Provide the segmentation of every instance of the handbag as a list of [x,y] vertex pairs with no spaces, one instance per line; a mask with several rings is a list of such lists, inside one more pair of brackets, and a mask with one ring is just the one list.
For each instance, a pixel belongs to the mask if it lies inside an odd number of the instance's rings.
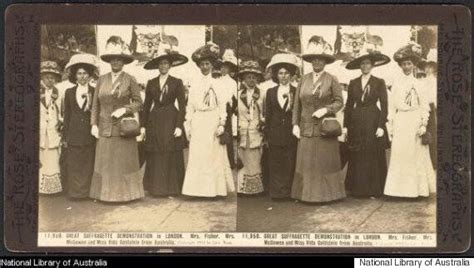
[[126,138],[130,138],[135,137],[140,135],[140,125],[138,119],[138,114],[134,113],[133,117],[124,117],[120,120],[119,125],[119,130],[120,136]]
[[219,142],[221,145],[225,145],[230,143],[232,142],[232,138],[230,133],[228,131],[224,131],[221,135],[218,136],[219,140]]
[[341,135],[342,133],[342,128],[340,124],[337,120],[336,118],[324,118],[321,124],[321,127],[320,131],[322,136],[325,137],[337,137]]

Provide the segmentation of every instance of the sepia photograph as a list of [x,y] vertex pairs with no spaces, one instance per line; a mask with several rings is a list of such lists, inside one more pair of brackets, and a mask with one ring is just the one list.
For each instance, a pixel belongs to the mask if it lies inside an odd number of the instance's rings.
[[[431,235],[425,246],[436,247],[437,80],[438,28],[434,25],[50,25],[41,25],[40,105],[39,190],[39,244],[50,246],[48,233],[128,232],[151,233],[236,233],[247,239],[246,233],[369,234],[377,241],[377,234]],[[383,239],[381,246],[408,246],[411,241],[390,243]],[[253,246],[242,239],[233,246]]]

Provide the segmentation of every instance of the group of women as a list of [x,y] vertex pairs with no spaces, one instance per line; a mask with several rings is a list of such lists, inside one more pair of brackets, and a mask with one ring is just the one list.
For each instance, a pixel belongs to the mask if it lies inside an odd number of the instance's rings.
[[[102,60],[109,63],[112,71],[98,78],[95,89],[88,84],[95,71],[94,55],[82,54],[73,56],[66,67],[70,81],[76,85],[66,90],[64,101],[60,102],[54,82],[61,74],[55,62],[43,62],[41,66],[41,84],[40,193],[61,193],[65,181],[70,198],[90,198],[110,202],[122,202],[143,198],[146,190],[152,196],[184,195],[202,197],[224,196],[235,191],[243,195],[254,195],[266,191],[275,200],[297,199],[306,202],[327,202],[346,198],[346,192],[357,197],[378,197],[384,195],[403,197],[427,196],[434,191],[435,174],[430,157],[436,150],[436,97],[436,84],[433,78],[417,79],[414,74],[415,67],[423,63],[428,73],[436,74],[436,62],[422,61],[416,45],[410,44],[397,51],[393,57],[403,71],[393,84],[389,98],[384,80],[371,75],[372,68],[391,62],[389,57],[375,51],[360,56],[348,63],[346,69],[361,69],[362,75],[349,82],[346,103],[343,97],[342,88],[336,76],[325,71],[325,66],[335,61],[331,48],[323,43],[311,42],[302,58],[312,65],[313,70],[302,77],[297,87],[290,82],[299,69],[298,59],[292,54],[281,53],[274,55],[267,67],[277,85],[268,89],[259,88],[263,73],[258,62],[251,60],[241,62],[227,49],[221,59],[219,46],[210,42],[192,53],[192,59],[200,70],[190,82],[190,88],[186,89],[181,79],[171,76],[168,70],[187,62],[188,58],[169,46],[163,46],[156,57],[145,65],[144,69],[158,69],[160,75],[148,81],[143,102],[136,79],[122,68],[134,60],[121,38],[114,36],[108,40]],[[136,118],[140,125],[138,137],[123,136],[122,123],[125,118]],[[341,134],[346,138],[349,152],[347,175],[343,170],[338,139]],[[146,160],[144,177],[140,172],[137,141],[144,141]],[[234,141],[231,118],[237,116],[237,162],[233,153]],[[213,78],[213,69],[220,64],[223,77]],[[391,146],[390,164],[386,167],[385,150]],[[183,149],[189,145],[188,161],[185,168]],[[343,127],[334,117],[343,109]],[[58,166],[61,153],[65,158],[63,172]],[[233,180],[232,168],[237,168],[237,184]],[[67,178],[61,181],[61,172]]]

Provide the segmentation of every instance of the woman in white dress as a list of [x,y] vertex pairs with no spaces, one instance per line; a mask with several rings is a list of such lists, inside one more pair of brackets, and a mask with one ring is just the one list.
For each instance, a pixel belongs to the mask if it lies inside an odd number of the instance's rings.
[[234,192],[235,188],[231,170],[227,156],[226,145],[220,143],[219,136],[224,133],[224,127],[226,120],[226,94],[221,88],[219,81],[212,77],[212,69],[219,56],[219,47],[213,43],[209,43],[195,51],[192,56],[193,61],[197,64],[201,71],[192,82],[190,87],[187,108],[185,127],[189,142],[189,154],[187,167],[182,192],[183,195],[205,197],[227,196],[228,192]]
[[403,72],[395,81],[392,86],[392,93],[389,101],[388,130],[392,139],[390,163],[387,176],[384,194],[390,196],[415,198],[420,196],[427,197],[430,193],[435,191],[435,174],[431,163],[428,145],[422,144],[422,137],[426,132],[426,127],[428,122],[429,108],[427,93],[424,83],[414,77],[414,72],[415,66],[419,63],[421,48],[416,44],[410,44],[397,51],[394,55],[394,59],[399,65]]
[[39,185],[39,193],[44,194],[54,194],[62,192],[61,178],[59,161],[60,157],[60,130],[62,123],[62,119],[60,114],[61,108],[61,103],[58,90],[54,85],[60,80],[61,76],[58,64],[52,61],[45,61],[41,63],[40,69],[41,81],[40,88],[41,92],[40,103],[40,156]]

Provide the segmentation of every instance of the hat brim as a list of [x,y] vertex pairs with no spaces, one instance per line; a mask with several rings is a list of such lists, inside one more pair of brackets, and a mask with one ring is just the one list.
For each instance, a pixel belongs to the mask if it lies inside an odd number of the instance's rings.
[[222,61],[222,65],[226,65],[231,67],[233,69],[237,69],[238,67],[235,63],[228,61]]
[[194,58],[193,60],[197,65],[201,62],[207,60],[211,61],[214,64],[219,61],[219,58],[216,56],[212,54],[208,54],[208,55],[203,56],[199,58]]
[[249,74],[253,74],[259,77],[260,80],[263,79],[263,73],[261,71],[251,70],[243,70],[238,73],[238,77],[239,79],[243,79],[245,75]]
[[73,64],[67,65],[65,66],[65,70],[70,70],[73,66],[80,65],[87,65],[93,68],[93,69],[97,69],[98,68],[95,64],[84,62],[78,62]]
[[394,59],[398,64],[399,64],[404,61],[412,61],[415,65],[419,65],[422,60],[423,59],[419,56],[413,55],[408,55],[410,56],[405,56],[400,58]]
[[298,68],[298,66],[294,64],[285,62],[278,62],[280,63],[276,63],[266,67],[269,69],[273,72],[279,71],[277,70],[281,68],[286,68],[290,69],[290,72],[296,72],[296,71]]
[[376,54],[366,54],[356,58],[348,63],[345,68],[351,70],[360,69],[360,65],[364,60],[368,59],[373,63],[373,67],[381,66],[389,63],[391,60],[388,56],[383,54],[378,53]]
[[119,58],[123,60],[124,62],[124,64],[128,64],[134,61],[134,60],[133,56],[129,55],[121,54],[106,54],[100,56],[103,61],[110,63],[112,59],[117,58]]
[[39,74],[51,74],[55,75],[60,78],[62,77],[62,74],[56,70],[43,70],[39,72],[41,73]]
[[165,60],[165,59],[169,61],[172,67],[174,67],[182,65],[188,62],[188,58],[185,56],[181,54],[170,54],[168,55],[162,55],[155,58],[149,61],[144,65],[144,69],[150,70],[153,69],[158,69],[158,68],[160,61]]
[[308,62],[312,62],[313,60],[317,58],[322,59],[326,61],[326,64],[330,64],[334,62],[335,62],[336,59],[337,58],[331,55],[325,54],[304,54],[306,55],[302,55],[303,60]]

